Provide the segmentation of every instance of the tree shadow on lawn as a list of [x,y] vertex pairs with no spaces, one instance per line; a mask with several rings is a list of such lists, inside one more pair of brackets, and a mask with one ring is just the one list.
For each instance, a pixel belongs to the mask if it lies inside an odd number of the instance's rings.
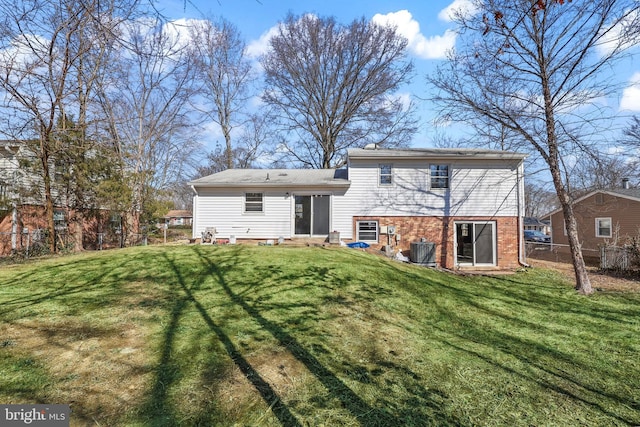
[[[425,319],[425,333],[434,340],[482,361],[524,381],[565,396],[578,404],[583,404],[617,422],[640,426],[640,402],[625,391],[625,384],[630,390],[635,388],[624,372],[611,364],[606,353],[596,359],[589,355],[588,344],[584,343],[584,352],[563,350],[552,342],[571,339],[584,340],[578,333],[586,331],[605,338],[615,330],[621,332],[626,330],[625,318],[636,309],[623,310],[609,306],[606,302],[592,301],[573,293],[565,295],[539,295],[530,288],[536,285],[510,278],[499,277],[491,278],[492,284],[486,283],[486,290],[482,285],[483,277],[460,277],[453,275],[426,281],[424,276],[402,270],[416,286],[407,286],[406,290],[435,313],[432,319],[444,319],[443,324]],[[599,386],[600,378],[614,379],[615,386]],[[558,316],[580,318],[574,323],[569,320],[553,320]],[[538,314],[522,318],[523,308]],[[546,343],[538,340],[541,335],[552,340]],[[499,308],[491,305],[492,300],[504,305]],[[567,330],[560,329],[563,321]],[[509,359],[519,363],[510,364]],[[457,306],[451,306],[453,300]]]
[[[386,384],[389,388],[401,386],[414,396],[399,406],[399,402],[383,402],[391,404],[386,407],[373,407],[349,387],[282,326],[266,318],[262,313],[263,307],[251,305],[241,294],[233,290],[226,277],[240,257],[242,250],[239,246],[232,252],[226,252],[225,260],[232,263],[224,265],[213,261],[210,253],[195,247],[195,251],[209,271],[216,276],[217,282],[231,300],[240,307],[266,331],[270,333],[281,346],[285,348],[313,374],[329,393],[332,398],[337,399],[340,403],[361,425],[368,426],[412,425],[462,425],[460,421],[441,411],[444,399],[438,391],[425,389],[416,381],[411,384]],[[283,404],[272,409],[283,425],[290,425],[293,415]],[[329,278],[329,268],[314,268],[305,270],[304,276],[316,276],[316,282]],[[215,327],[209,320],[205,309],[189,294],[210,327]],[[229,341],[228,352],[237,364],[244,359],[232,349]],[[243,283],[248,289],[260,287],[265,276],[252,283],[247,281]],[[351,366],[348,372],[362,373],[369,370],[363,367]],[[288,275],[283,277],[278,277],[278,281],[298,280],[302,277]],[[262,397],[268,405],[272,405],[274,396],[270,392]],[[257,389],[268,386],[263,384],[253,384]],[[228,341],[221,330],[220,339]],[[417,376],[412,374],[413,380],[417,380]],[[389,366],[379,365],[388,370]]]
[[[217,337],[224,347],[228,355],[242,373],[258,392],[283,426],[302,426],[268,382],[258,373],[237,348],[229,337],[219,325],[215,323],[205,307],[199,302],[194,293],[199,290],[206,276],[202,275],[194,281],[190,283],[174,260],[164,253],[163,257],[173,271],[178,282],[178,292],[174,292],[174,304],[170,314],[170,320],[165,329],[162,345],[162,352],[156,372],[156,377],[146,404],[141,412],[152,416],[152,424],[156,426],[174,426],[182,424],[177,417],[177,411],[170,405],[169,394],[171,387],[177,380],[180,374],[173,357],[175,343],[181,319],[189,305],[193,304],[207,326]],[[206,423],[212,419],[207,419],[206,409],[200,412],[198,424]],[[215,418],[218,414],[210,413],[210,417]]]
[[[29,307],[48,302],[58,301],[67,308],[69,314],[73,314],[74,305],[86,309],[90,304],[99,307],[119,301],[122,296],[122,289],[113,285],[105,285],[106,279],[114,270],[111,261],[108,268],[96,268],[96,259],[88,258],[71,262],[64,262],[59,265],[42,265],[33,267],[39,269],[47,269],[46,274],[51,277],[51,281],[46,288],[39,287],[21,296],[4,301],[0,309],[0,318]],[[22,292],[33,286],[30,282],[34,276],[38,283],[43,282],[39,274],[28,270],[24,273],[12,276],[11,283],[0,283],[0,287],[11,285],[20,284]],[[127,268],[127,264],[133,261],[135,256],[121,259],[118,269],[123,270]],[[86,297],[82,296],[94,290],[97,294]],[[105,258],[105,263],[109,260]]]

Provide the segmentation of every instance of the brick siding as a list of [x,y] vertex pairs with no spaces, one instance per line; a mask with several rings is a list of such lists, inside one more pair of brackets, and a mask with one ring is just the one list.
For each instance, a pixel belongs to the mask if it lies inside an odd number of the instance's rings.
[[[392,225],[396,227],[396,234],[401,236],[396,246],[396,240],[392,239],[391,244],[402,251],[404,255],[408,255],[410,251],[410,244],[424,238],[428,241],[436,243],[436,262],[440,267],[452,269],[456,267],[454,257],[454,235],[455,231],[454,222],[463,221],[494,221],[496,225],[497,251],[497,268],[516,268],[520,265],[518,254],[519,240],[518,217],[512,217],[409,217],[403,216],[397,217],[385,216],[375,217],[359,216],[353,218],[353,229],[357,231],[357,221],[366,220],[377,220],[380,227]],[[377,247],[381,248],[387,244],[387,235],[380,233]]]

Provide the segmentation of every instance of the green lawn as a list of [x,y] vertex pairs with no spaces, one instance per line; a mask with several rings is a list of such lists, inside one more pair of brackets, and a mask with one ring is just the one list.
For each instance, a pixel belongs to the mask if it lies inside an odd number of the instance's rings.
[[498,277],[459,276],[394,262],[355,249],[195,245],[134,248],[58,258],[4,268],[0,272],[0,403],[71,403],[73,425],[128,426],[377,426],[422,425],[573,426],[640,425],[640,294],[599,293],[590,297],[579,296],[559,275],[547,270],[530,270]]

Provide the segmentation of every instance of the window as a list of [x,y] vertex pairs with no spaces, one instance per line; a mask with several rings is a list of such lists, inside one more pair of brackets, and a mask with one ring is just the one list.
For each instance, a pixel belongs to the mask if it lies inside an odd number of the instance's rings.
[[379,184],[382,185],[391,185],[393,181],[392,180],[392,165],[390,164],[380,164],[379,167]]
[[378,242],[378,221],[357,221],[357,241],[363,241]]
[[431,189],[445,189],[449,188],[449,165],[430,165],[430,178],[431,176],[430,184]]
[[56,230],[63,230],[67,228],[67,226],[65,218],[65,212],[61,210],[54,210],[54,214],[53,216],[54,222],[54,226]]
[[263,201],[263,193],[245,193],[245,202],[244,211],[247,213],[259,213],[264,212]]
[[596,218],[595,223],[596,221],[596,237],[601,237],[608,238],[612,237],[612,223],[611,218]]

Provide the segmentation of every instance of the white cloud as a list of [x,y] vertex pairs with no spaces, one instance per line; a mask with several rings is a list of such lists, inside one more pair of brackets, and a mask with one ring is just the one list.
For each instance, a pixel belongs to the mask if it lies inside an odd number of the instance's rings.
[[272,27],[261,35],[259,39],[251,41],[247,46],[247,53],[248,57],[256,59],[262,55],[267,52],[271,38],[276,35],[279,31],[279,25],[278,25]]
[[634,11],[617,23],[606,32],[600,40],[597,46],[597,51],[603,56],[610,54],[615,48],[627,49],[638,43],[637,33],[635,31],[635,27],[638,17],[638,11]]
[[444,9],[440,11],[438,15],[438,19],[447,22],[452,22],[455,18],[457,14],[461,14],[464,16],[469,16],[474,15],[478,11],[474,4],[473,4],[472,0],[454,0],[451,4]]
[[620,103],[620,110],[640,111],[640,72],[636,72],[631,78],[628,86],[623,90],[622,97]]
[[371,20],[379,25],[393,25],[397,27],[397,32],[408,40],[408,49],[416,56],[423,59],[441,59],[446,57],[446,53],[454,47],[457,34],[451,30],[446,30],[444,34],[426,38],[420,31],[420,25],[407,10],[402,10],[397,12],[389,13],[385,15],[377,14]]

